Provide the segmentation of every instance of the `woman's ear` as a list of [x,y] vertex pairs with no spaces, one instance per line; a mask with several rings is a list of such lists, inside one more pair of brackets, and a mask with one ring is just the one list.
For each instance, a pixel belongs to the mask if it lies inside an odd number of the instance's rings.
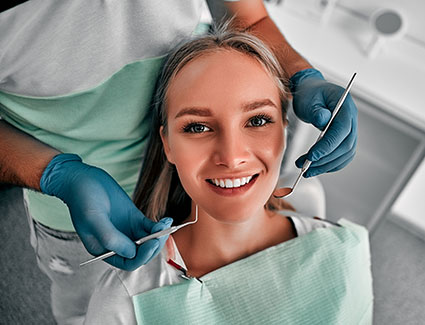
[[160,135],[164,150],[164,152],[168,161],[172,164],[174,164],[174,163],[169,145],[167,136],[164,133],[164,126],[161,126],[159,130]]

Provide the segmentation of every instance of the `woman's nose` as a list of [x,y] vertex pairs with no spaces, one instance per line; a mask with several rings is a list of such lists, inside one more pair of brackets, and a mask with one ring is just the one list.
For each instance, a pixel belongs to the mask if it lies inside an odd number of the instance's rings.
[[232,169],[236,168],[244,164],[248,161],[250,155],[249,146],[247,139],[237,132],[233,131],[224,133],[220,136],[217,142],[216,147],[214,151],[214,155],[213,160],[216,165],[220,165],[225,166]]

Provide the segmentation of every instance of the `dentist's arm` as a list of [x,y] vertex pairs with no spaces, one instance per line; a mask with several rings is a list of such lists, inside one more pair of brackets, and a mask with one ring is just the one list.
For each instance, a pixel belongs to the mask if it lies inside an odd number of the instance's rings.
[[2,120],[0,120],[0,182],[12,184],[40,191],[40,179],[44,170],[53,157],[59,154],[59,151],[41,142],[27,134],[19,130]]
[[[306,60],[291,47],[275,24],[268,15],[262,0],[242,0],[234,2],[226,2],[227,11],[234,15],[241,26],[249,30],[264,41],[274,52],[290,81],[290,87],[293,97],[293,105],[296,115],[302,120],[322,130],[329,120],[333,109],[345,89],[334,84],[327,82],[319,71],[314,69]],[[323,138],[310,149],[307,154],[302,156],[296,161],[296,165],[301,168],[306,158],[313,162],[304,176],[309,177],[328,172],[333,172],[341,169],[354,159],[357,139],[357,109],[350,95],[346,99],[341,109]]]
[[133,241],[152,233],[169,227],[171,219],[156,223],[145,217],[135,206],[127,195],[109,174],[99,168],[84,164],[79,156],[72,154],[65,154],[45,144],[12,126],[4,121],[0,121],[0,182],[9,183],[41,191],[46,194],[57,197],[63,201],[69,208],[73,224],[87,250],[94,255],[98,255],[108,250],[114,251],[118,254],[106,260],[110,264],[126,270],[132,270],[146,263],[156,255],[164,245],[166,237],[149,241],[137,248]]

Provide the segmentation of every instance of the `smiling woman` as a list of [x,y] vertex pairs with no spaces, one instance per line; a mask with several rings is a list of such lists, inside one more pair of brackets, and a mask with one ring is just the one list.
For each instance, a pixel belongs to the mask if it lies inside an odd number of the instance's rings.
[[[158,89],[155,101],[154,126],[161,132],[153,132],[144,166],[148,173],[143,173],[135,194],[135,204],[151,218],[155,220],[159,216],[172,216],[178,224],[188,217],[191,207],[191,197],[177,173],[179,166],[185,166],[185,170],[190,170],[192,165],[199,166],[199,156],[204,162],[213,159],[243,159],[236,157],[240,153],[225,150],[233,150],[232,146],[249,151],[243,140],[251,140],[250,147],[257,147],[274,133],[279,133],[279,137],[271,136],[276,140],[273,155],[276,165],[280,163],[284,150],[284,129],[286,125],[286,113],[288,100],[287,83],[279,64],[271,52],[261,41],[247,33],[229,32],[225,24],[215,30],[211,35],[187,43],[170,55],[158,83]],[[213,175],[205,175],[205,180],[214,179],[219,187],[228,188],[233,179],[241,178],[241,183],[258,173],[249,174],[252,162],[245,166],[243,161],[239,166],[234,166],[232,162],[225,172],[223,161],[220,170],[212,171]],[[170,146],[187,146],[172,151],[187,159],[183,164],[176,164],[166,160],[161,140],[164,141],[164,148],[166,152]],[[289,204],[269,197],[268,207],[273,210],[285,208],[291,209]],[[207,150],[207,141],[210,148],[222,148],[220,155],[202,152],[201,148]],[[277,179],[268,184],[273,187],[277,183]],[[224,190],[220,193],[237,193],[234,191]],[[236,131],[232,135],[227,130]]]
[[[371,287],[367,240],[363,229],[336,226],[313,218],[284,216],[277,210],[292,207],[271,197],[278,181],[285,145],[286,113],[288,98],[282,71],[271,51],[252,35],[225,26],[209,34],[188,42],[169,55],[159,80],[153,115],[153,129],[147,153],[135,195],[135,203],[145,215],[154,220],[172,216],[176,225],[194,219],[199,220],[189,227],[182,228],[168,238],[166,248],[151,262],[131,273],[115,269],[105,274],[91,300],[86,319],[86,324],[181,323],[259,323],[296,323],[309,322],[309,308],[314,311],[322,301],[333,301],[323,308],[323,314],[314,318],[327,325],[338,319],[344,324],[351,311],[360,319],[371,316]],[[347,277],[357,291],[335,296],[334,292],[346,292]],[[355,257],[346,261],[347,248],[356,251]],[[333,310],[336,303],[341,308]],[[357,303],[355,310],[349,308]]]
[[[239,211],[231,217],[236,218],[259,213],[259,208],[264,212],[264,207],[277,181],[284,148],[284,125],[278,88],[269,75],[257,60],[234,50],[225,49],[195,59],[182,68],[171,83],[167,95],[167,127],[161,126],[160,132],[168,162],[175,166],[185,192],[210,215],[221,215],[225,218],[229,218],[229,208]],[[233,180],[249,178],[250,182],[235,190]],[[221,200],[220,205],[210,203],[212,197]],[[256,183],[256,191],[248,191],[253,183]],[[215,178],[220,185],[209,186]]]

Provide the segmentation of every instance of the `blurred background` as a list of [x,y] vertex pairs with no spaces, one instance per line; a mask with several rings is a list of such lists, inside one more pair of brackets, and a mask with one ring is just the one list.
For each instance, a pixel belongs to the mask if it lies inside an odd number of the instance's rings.
[[[425,88],[423,77],[425,73],[425,0],[396,1],[392,0],[341,0],[337,1],[313,0],[286,0],[266,2],[269,13],[292,46],[324,74],[325,78],[345,87],[354,71],[358,73],[351,92],[359,110],[359,125],[356,157],[351,164],[339,172],[318,176],[325,189],[327,218],[336,221],[342,217],[366,226],[370,232],[373,277],[375,298],[374,324],[425,324],[425,198],[425,104],[423,99]],[[314,143],[318,133],[310,127],[299,121],[293,120],[293,138],[286,157],[284,168],[288,171],[295,171],[294,161]]]
[[[370,233],[375,301],[374,324],[425,324],[425,170],[425,105],[422,98],[425,94],[425,31],[425,1],[421,0],[355,0],[286,0],[265,2],[269,13],[292,46],[305,57],[331,81],[345,87],[354,71],[358,73],[351,93],[359,110],[359,124],[357,153],[354,161],[340,172],[320,176],[326,195],[327,218],[334,221],[345,218],[366,226]],[[22,194],[19,188],[0,184],[0,237],[8,240],[2,240],[0,255],[0,324],[53,324],[49,305],[48,282],[38,269],[29,242],[27,221],[17,217],[23,215]],[[294,163],[297,157],[306,152],[319,133],[311,127],[291,117],[291,140],[284,163],[284,172],[297,172]]]

